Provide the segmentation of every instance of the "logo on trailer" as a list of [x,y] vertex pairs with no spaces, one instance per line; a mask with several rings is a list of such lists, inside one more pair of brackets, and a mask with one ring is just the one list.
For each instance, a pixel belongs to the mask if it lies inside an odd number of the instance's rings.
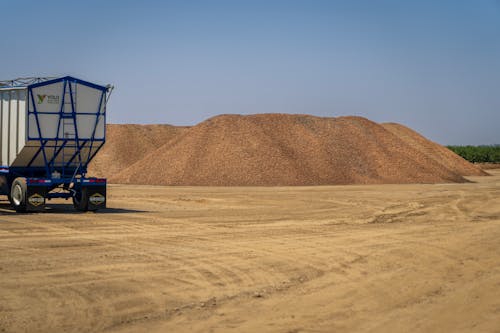
[[36,207],[41,205],[45,203],[45,201],[44,197],[39,194],[36,193],[34,194],[28,198],[28,202],[32,205]]
[[44,101],[47,95],[38,95],[40,94],[37,95],[38,99],[38,104],[42,104]]
[[37,98],[38,98],[37,104],[41,104],[45,101],[47,101],[48,104],[59,104],[60,96],[56,95],[43,95],[37,94]]
[[95,193],[89,197],[89,202],[94,205],[99,205],[105,202],[105,197],[102,195],[98,193]]

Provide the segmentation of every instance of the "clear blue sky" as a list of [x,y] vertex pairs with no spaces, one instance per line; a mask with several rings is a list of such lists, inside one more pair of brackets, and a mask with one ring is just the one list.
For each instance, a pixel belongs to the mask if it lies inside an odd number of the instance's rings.
[[0,52],[0,79],[9,79],[21,76],[72,75],[98,83],[115,85],[116,89],[109,107],[109,123],[168,123],[178,125],[192,125],[214,115],[224,113],[259,113],[270,112],[303,113],[325,116],[360,115],[379,122],[400,122],[443,144],[500,144],[500,0],[440,1],[365,0],[325,1],[266,0],[230,1],[8,1],[0,0],[2,33]]

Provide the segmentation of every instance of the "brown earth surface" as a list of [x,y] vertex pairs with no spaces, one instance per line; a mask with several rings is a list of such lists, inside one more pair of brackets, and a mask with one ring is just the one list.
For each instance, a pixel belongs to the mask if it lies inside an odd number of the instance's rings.
[[[482,169],[464,160],[447,149],[426,139],[410,129],[397,124],[378,124],[362,117],[325,118],[306,115],[274,114],[259,114],[250,116],[232,115],[217,116],[192,127],[174,131],[174,126],[166,127],[167,134],[163,138],[158,136],[161,131],[150,132],[156,139],[138,141],[139,148],[133,148],[136,144],[133,138],[147,135],[144,131],[135,135],[135,128],[130,128],[121,136],[109,137],[103,154],[98,155],[91,168],[96,174],[108,177],[111,182],[158,185],[256,186],[356,184],[465,182],[464,175],[487,175]],[[116,162],[119,166],[110,168]]]
[[41,214],[15,214],[4,200],[0,205],[0,331],[9,332],[374,332],[498,332],[500,319],[500,170],[492,170],[493,177],[470,177],[477,183],[445,184],[328,186],[306,187],[178,187],[109,185],[109,208],[97,213],[74,213],[71,206],[55,200],[51,209]]
[[476,163],[475,165],[480,167],[484,170],[499,169],[500,169],[500,163]]

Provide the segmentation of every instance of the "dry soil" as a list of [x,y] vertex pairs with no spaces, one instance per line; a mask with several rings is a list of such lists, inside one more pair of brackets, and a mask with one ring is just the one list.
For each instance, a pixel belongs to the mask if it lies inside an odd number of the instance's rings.
[[46,213],[19,215],[11,211],[4,200],[0,206],[0,331],[11,332],[403,332],[500,332],[500,170],[492,170],[493,177],[473,177],[474,183],[426,185],[379,185],[303,187],[166,187],[111,185],[109,189],[109,209],[96,213],[74,213],[70,207],[56,201]]

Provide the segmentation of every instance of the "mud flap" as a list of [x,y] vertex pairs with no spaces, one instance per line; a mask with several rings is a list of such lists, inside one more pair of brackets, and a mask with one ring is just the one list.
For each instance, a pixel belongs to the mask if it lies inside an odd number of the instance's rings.
[[106,186],[89,186],[85,188],[87,200],[88,200],[88,210],[92,211],[95,210],[102,209],[106,208]]
[[26,211],[43,211],[45,208],[45,197],[47,192],[47,188],[43,186],[28,186],[26,196]]

